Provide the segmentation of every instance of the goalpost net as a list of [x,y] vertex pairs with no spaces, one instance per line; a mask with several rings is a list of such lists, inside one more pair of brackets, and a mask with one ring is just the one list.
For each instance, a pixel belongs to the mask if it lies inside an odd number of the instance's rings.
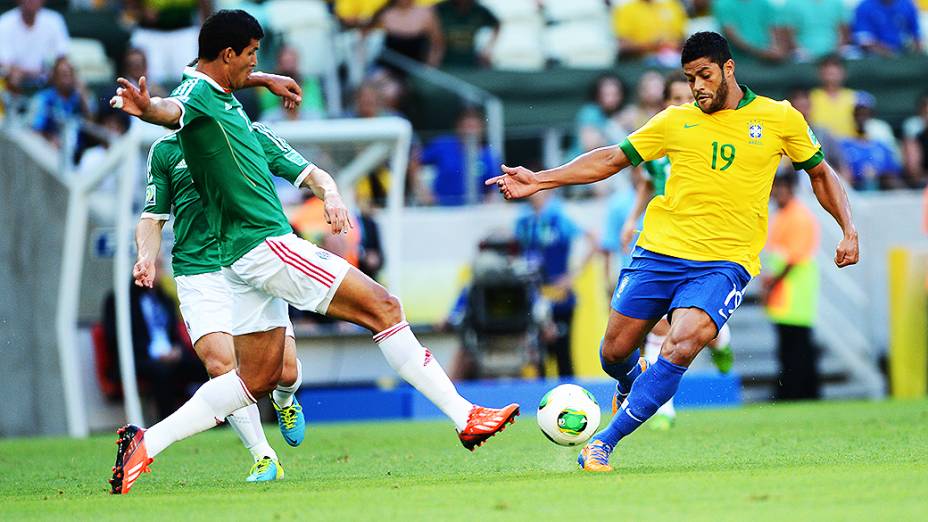
[[[152,143],[166,133],[165,129],[135,121],[128,133],[108,148],[102,161],[90,172],[74,178],[68,185],[68,203],[57,304],[56,332],[69,436],[85,437],[92,428],[103,428],[94,411],[99,401],[87,400],[93,394],[83,388],[93,385],[93,379],[87,377],[88,365],[86,358],[87,331],[81,328],[100,316],[95,314],[103,308],[103,288],[113,287],[119,367],[125,418],[130,423],[144,425],[145,421],[136,376],[129,298],[131,273],[135,254],[134,231],[144,196],[146,157]],[[392,293],[400,294],[401,220],[405,198],[406,174],[413,131],[409,122],[397,117],[273,123],[269,126],[307,159],[333,175],[349,208],[356,209],[354,188],[359,179],[377,170],[388,169],[390,177],[381,218],[384,258],[384,265],[381,273]],[[162,253],[168,268],[172,231],[170,221],[166,226]],[[101,194],[99,187],[115,179],[116,189]]]

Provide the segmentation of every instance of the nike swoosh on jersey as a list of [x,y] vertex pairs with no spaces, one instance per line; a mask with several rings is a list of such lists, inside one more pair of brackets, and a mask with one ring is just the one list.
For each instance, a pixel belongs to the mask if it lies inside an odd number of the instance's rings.
[[226,102],[225,105],[225,110],[229,110],[233,107],[232,106],[231,104]]
[[697,123],[698,124],[693,124],[685,123],[683,127],[686,129],[695,127],[700,125]]

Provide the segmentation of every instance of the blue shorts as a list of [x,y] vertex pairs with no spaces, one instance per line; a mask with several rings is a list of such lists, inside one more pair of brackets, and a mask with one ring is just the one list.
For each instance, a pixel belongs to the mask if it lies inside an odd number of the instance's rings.
[[743,300],[743,290],[752,278],[740,264],[726,261],[693,261],[667,256],[636,247],[630,265],[621,271],[611,302],[612,309],[624,315],[639,319],[657,319],[679,308],[698,308],[707,313],[720,330]]

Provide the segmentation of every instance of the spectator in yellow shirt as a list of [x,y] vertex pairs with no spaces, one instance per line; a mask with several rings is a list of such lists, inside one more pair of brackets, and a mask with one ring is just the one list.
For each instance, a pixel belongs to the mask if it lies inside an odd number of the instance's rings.
[[613,27],[619,42],[620,56],[632,58],[646,58],[663,54],[672,55],[674,60],[678,60],[684,34],[687,17],[683,6],[679,0],[631,0],[616,7],[613,11]]
[[811,118],[810,123],[825,129],[837,138],[847,138],[855,135],[854,109],[857,97],[857,92],[844,86],[846,75],[845,67],[841,59],[835,55],[830,55],[822,59],[819,65],[819,73],[822,86],[810,91],[811,111]]

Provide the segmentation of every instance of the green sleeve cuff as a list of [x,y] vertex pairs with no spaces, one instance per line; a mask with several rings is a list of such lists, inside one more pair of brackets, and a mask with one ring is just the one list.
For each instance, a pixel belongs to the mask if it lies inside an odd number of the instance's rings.
[[619,146],[625,154],[633,166],[637,166],[642,163],[643,159],[635,148],[630,141],[626,138]]
[[795,161],[793,164],[794,169],[798,171],[801,170],[806,170],[814,167],[821,163],[824,159],[823,151],[820,148],[812,157],[805,161],[797,163]]

